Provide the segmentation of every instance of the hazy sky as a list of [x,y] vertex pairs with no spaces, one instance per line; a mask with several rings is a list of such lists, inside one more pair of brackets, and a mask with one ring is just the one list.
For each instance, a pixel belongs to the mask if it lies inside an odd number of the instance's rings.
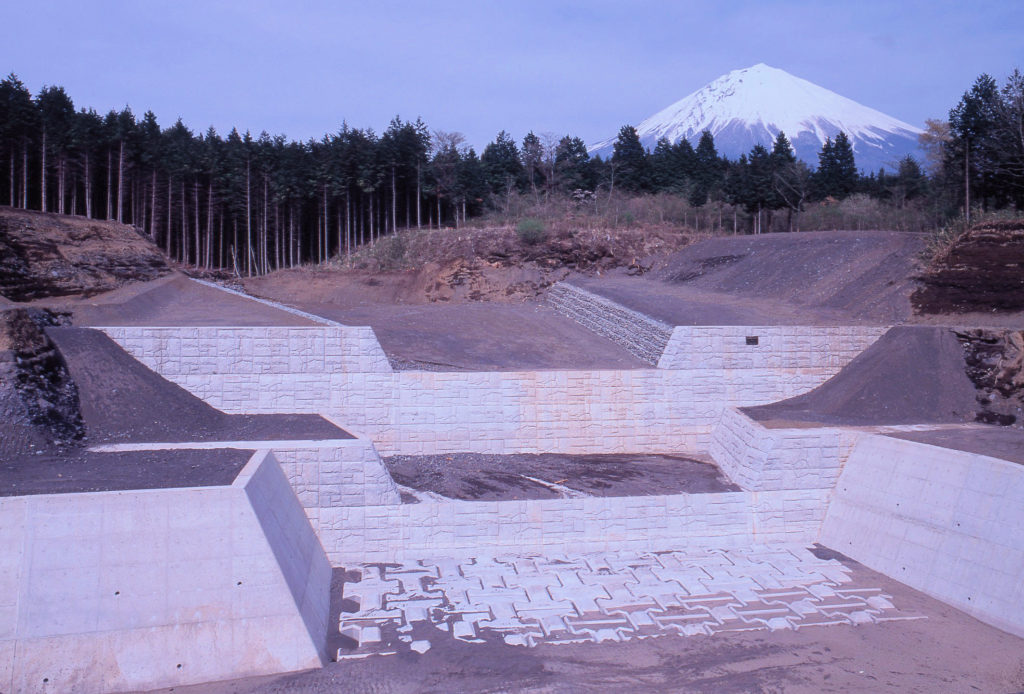
[[343,122],[382,131],[393,116],[422,117],[431,129],[461,131],[478,150],[504,128],[519,141],[527,131],[577,134],[589,143],[615,133],[624,122],[634,124],[728,71],[764,62],[918,126],[928,117],[944,117],[979,73],[989,72],[1001,83],[1014,67],[1024,68],[1024,1],[822,2],[720,0],[716,2],[605,2],[601,0],[366,2],[151,1],[7,1],[0,17],[0,71],[16,73],[34,94],[45,84],[63,85],[77,105],[104,111],[130,105],[137,115],[153,109],[164,128],[180,116],[192,130],[240,128],[305,139],[337,130]]

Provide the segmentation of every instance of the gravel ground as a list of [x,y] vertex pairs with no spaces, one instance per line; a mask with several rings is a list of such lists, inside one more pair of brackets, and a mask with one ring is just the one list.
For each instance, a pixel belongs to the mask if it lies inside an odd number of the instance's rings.
[[[590,455],[534,454],[495,455],[473,453],[454,453],[422,456],[393,456],[382,459],[389,472],[398,484],[420,492],[427,492],[454,499],[477,500],[542,499],[570,496],[631,496],[738,491],[737,487],[726,480],[715,465],[695,459],[669,455],[625,454]],[[407,493],[404,500],[413,502],[416,497]]]
[[98,453],[77,449],[58,455],[23,456],[0,461],[0,496],[12,496],[145,489],[230,485],[254,453],[250,450],[228,449],[189,450],[185,449],[112,453]]

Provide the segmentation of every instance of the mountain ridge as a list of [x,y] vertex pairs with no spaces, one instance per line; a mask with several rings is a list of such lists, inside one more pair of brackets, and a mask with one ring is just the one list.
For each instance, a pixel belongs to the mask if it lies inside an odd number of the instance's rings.
[[[903,156],[919,153],[917,139],[921,129],[774,67],[760,63],[752,67],[731,71],[640,122],[636,129],[644,146],[652,150],[660,137],[667,137],[673,144],[684,138],[696,145],[703,130],[709,130],[714,137],[719,154],[734,159],[759,144],[769,147],[779,131],[784,131],[792,143],[797,157],[814,166],[826,137],[833,138],[841,131],[847,134],[853,145],[858,168],[868,172],[884,167],[891,171]],[[616,136],[591,145],[589,153],[611,156]]]

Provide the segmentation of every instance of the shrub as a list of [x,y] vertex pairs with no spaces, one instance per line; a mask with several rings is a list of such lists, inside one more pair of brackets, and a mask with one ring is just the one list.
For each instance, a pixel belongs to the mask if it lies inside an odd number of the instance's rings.
[[516,228],[516,232],[519,239],[524,245],[535,245],[543,241],[546,235],[545,226],[541,220],[534,218],[524,218],[519,221]]

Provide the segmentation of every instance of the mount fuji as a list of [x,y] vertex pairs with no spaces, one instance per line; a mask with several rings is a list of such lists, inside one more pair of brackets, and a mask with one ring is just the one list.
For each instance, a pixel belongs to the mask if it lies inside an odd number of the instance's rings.
[[[658,140],[664,137],[674,144],[685,137],[695,147],[704,129],[712,132],[719,155],[735,159],[759,143],[770,149],[779,131],[784,131],[792,144],[797,157],[814,167],[818,166],[818,155],[826,138],[845,131],[853,146],[857,167],[867,173],[883,167],[890,172],[895,171],[898,161],[908,154],[919,156],[917,137],[922,131],[918,128],[776,68],[759,64],[749,68],[732,71],[641,122],[636,129],[645,148],[653,150]],[[591,155],[611,156],[616,136],[588,147]]]

